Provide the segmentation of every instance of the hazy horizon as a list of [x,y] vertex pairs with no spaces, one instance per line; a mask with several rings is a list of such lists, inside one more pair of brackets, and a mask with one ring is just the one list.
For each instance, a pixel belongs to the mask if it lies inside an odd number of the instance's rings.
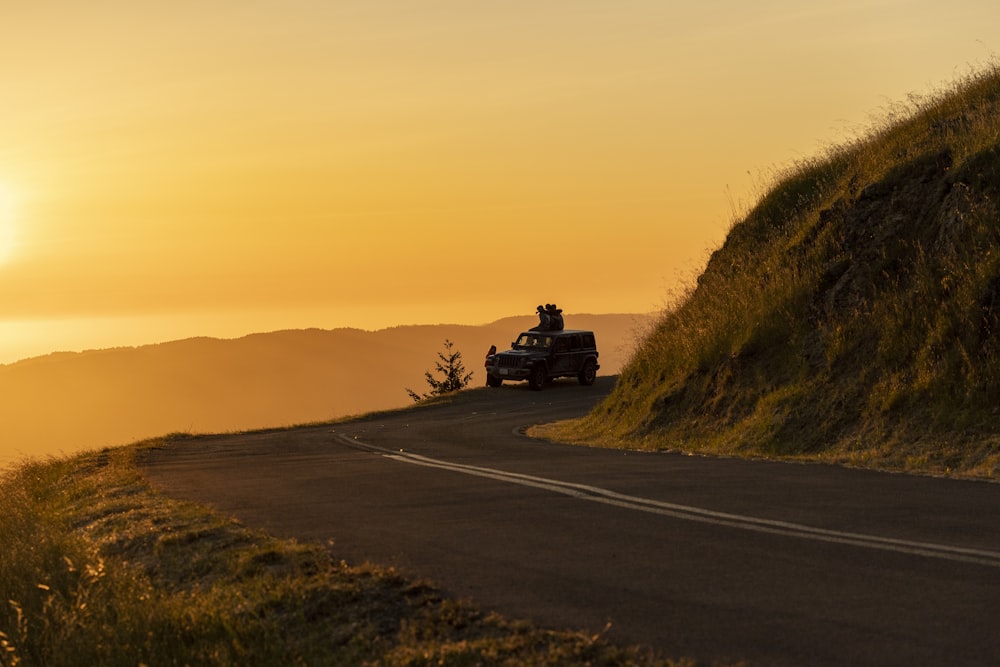
[[[22,360],[62,352],[76,352],[124,347],[138,347],[199,337],[207,337],[229,340],[251,335],[289,330],[316,329],[326,330],[347,329],[375,332],[398,327],[433,326],[483,326],[513,317],[533,317],[531,313],[500,314],[484,321],[460,321],[458,312],[454,321],[419,321],[390,323],[390,319],[373,317],[359,325],[339,320],[329,313],[309,312],[291,314],[281,311],[263,316],[258,313],[248,318],[234,318],[230,315],[205,313],[198,316],[156,315],[109,318],[87,318],[59,321],[41,321],[21,323],[0,322],[0,340],[6,341],[0,352],[0,365],[15,363]],[[623,315],[641,317],[653,315],[654,311],[642,313],[566,313],[570,326],[574,315]],[[151,337],[149,331],[157,331],[157,335]]]
[[[60,455],[88,448],[117,445],[171,432],[221,432],[323,421],[343,416],[412,405],[405,388],[424,389],[424,372],[432,370],[445,339],[452,340],[476,386],[484,386],[483,357],[491,344],[503,348],[520,332],[538,322],[537,317],[523,316],[483,325],[453,324],[390,327],[373,332],[355,329],[288,329],[229,338],[197,337],[147,345],[119,347],[92,353],[57,355],[0,366],[0,468],[22,456]],[[602,375],[616,374],[635,348],[637,336],[648,328],[653,316],[624,314],[591,315],[579,313],[568,318],[567,325],[596,331]]]

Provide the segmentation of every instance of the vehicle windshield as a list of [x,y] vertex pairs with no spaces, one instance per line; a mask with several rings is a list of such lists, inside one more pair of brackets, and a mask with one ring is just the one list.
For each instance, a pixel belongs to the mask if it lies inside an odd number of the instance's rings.
[[547,349],[552,345],[553,337],[548,335],[531,333],[522,333],[514,345],[514,349]]

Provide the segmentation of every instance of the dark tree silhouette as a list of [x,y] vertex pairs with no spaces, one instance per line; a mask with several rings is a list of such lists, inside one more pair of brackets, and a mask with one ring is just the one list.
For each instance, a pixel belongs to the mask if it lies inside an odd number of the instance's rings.
[[454,345],[452,341],[445,339],[444,343],[445,353],[438,352],[439,360],[436,364],[436,372],[444,378],[438,380],[429,371],[425,372],[425,379],[431,390],[421,395],[408,388],[405,390],[415,402],[457,391],[468,385],[472,377],[472,372],[466,373],[462,359],[461,352],[453,349]]

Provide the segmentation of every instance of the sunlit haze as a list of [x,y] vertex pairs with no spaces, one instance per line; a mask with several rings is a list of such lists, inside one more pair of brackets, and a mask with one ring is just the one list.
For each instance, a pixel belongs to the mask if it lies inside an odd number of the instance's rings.
[[15,237],[15,208],[13,195],[9,187],[4,183],[0,181],[0,268],[10,258],[14,251]]
[[802,2],[798,0],[667,2],[660,0],[515,2],[414,1],[144,3],[105,1],[6,4],[0,24],[0,363],[54,351],[156,342],[195,335],[228,336],[286,328],[351,326],[372,329],[408,323],[485,323],[510,315],[530,315],[538,303],[556,302],[569,313],[649,312],[664,306],[678,281],[690,280],[773,171],[854,135],[892,103],[935,90],[993,58],[1000,45],[1000,4],[994,0]]

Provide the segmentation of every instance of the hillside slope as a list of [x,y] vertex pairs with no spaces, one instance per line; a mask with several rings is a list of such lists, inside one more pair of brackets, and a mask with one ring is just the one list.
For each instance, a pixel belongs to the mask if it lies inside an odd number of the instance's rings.
[[787,171],[730,233],[689,292],[663,318],[622,374],[618,388],[577,431],[577,435],[632,446],[758,456],[803,457],[888,468],[996,476],[1000,467],[1000,67],[966,77],[946,92],[915,100],[861,138]]
[[[284,331],[256,334],[233,340],[198,338],[137,347],[54,354],[0,366],[0,468],[18,457],[68,453],[94,447],[119,444],[172,432],[217,432],[299,424],[413,404],[404,389],[427,390],[423,372],[432,369],[446,337],[454,342],[477,387],[486,381],[481,366],[489,345],[506,346],[520,331],[537,324],[537,316],[507,318],[484,326],[450,325],[403,326],[372,332],[353,329]],[[567,315],[568,326],[592,329],[597,333],[603,375],[616,373],[633,350],[639,332],[653,321],[649,315]]]

